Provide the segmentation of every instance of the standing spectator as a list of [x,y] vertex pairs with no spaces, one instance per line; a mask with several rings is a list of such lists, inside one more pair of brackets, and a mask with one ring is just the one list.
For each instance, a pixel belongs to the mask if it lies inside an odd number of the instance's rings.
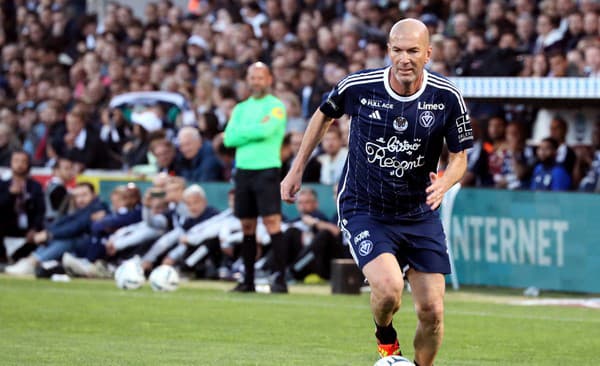
[[12,153],[10,164],[12,176],[9,180],[0,180],[0,239],[4,241],[0,251],[0,261],[5,255],[7,259],[16,259],[20,256],[29,254],[32,248],[34,233],[44,228],[44,220],[45,208],[43,192],[40,184],[29,177],[30,163],[30,157],[23,151],[17,150]]
[[190,182],[195,182],[218,181],[222,180],[222,167],[215,155],[211,143],[203,141],[199,132],[195,127],[187,126],[180,129],[178,136],[179,147],[178,154],[175,165],[175,171],[177,175],[181,176]]
[[537,155],[540,162],[535,166],[532,179],[531,186],[531,190],[564,191],[569,189],[571,185],[571,177],[565,168],[556,162],[557,152],[559,146],[558,142],[554,139],[550,137],[542,140],[537,150]]
[[253,96],[235,106],[230,120],[225,130],[224,139],[225,146],[237,148],[235,158],[237,170],[235,176],[235,212],[242,222],[244,236],[241,253],[246,271],[243,281],[232,290],[238,292],[254,292],[254,264],[257,252],[256,237],[257,217],[261,216],[271,238],[273,251],[277,262],[275,269],[276,274],[274,282],[271,286],[271,292],[287,293],[287,286],[285,279],[285,261],[280,255],[286,246],[281,231],[281,199],[279,189],[280,169],[282,164],[280,154],[286,126],[286,116],[284,103],[269,92],[272,82],[272,76],[268,67],[260,61],[251,65],[247,71],[247,80]]

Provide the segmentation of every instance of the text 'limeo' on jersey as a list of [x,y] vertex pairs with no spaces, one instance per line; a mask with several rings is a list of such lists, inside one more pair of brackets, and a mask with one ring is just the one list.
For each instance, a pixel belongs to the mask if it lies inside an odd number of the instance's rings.
[[378,69],[360,71],[344,78],[337,84],[320,106],[320,110],[329,117],[338,118],[345,114],[350,115],[349,153],[339,186],[338,209],[342,218],[354,214],[365,214],[393,219],[419,215],[430,211],[429,206],[425,204],[426,198],[425,188],[430,184],[429,172],[436,172],[438,162],[445,139],[450,152],[459,152],[471,147],[473,142],[472,130],[464,101],[458,89],[444,77],[425,71],[421,88],[412,96],[400,96],[390,86],[390,67]]

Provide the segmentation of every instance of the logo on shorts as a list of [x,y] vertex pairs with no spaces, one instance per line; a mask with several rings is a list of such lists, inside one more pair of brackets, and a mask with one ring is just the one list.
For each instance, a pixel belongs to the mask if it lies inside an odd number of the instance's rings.
[[355,236],[354,241],[356,243],[357,243],[362,240],[366,239],[370,237],[370,234],[368,230],[364,230]]
[[423,112],[422,112],[419,117],[419,124],[425,128],[429,128],[432,125],[435,120],[435,118],[434,113],[428,110]]
[[359,245],[359,254],[362,256],[366,256],[371,253],[371,252],[373,248],[373,243],[369,240],[363,240]]

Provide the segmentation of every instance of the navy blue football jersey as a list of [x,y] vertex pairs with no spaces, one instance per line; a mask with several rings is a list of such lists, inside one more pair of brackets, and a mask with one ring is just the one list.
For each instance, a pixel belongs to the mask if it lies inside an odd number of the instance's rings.
[[390,67],[379,69],[365,70],[350,74],[336,85],[320,106],[320,110],[329,117],[338,118],[345,114],[351,118],[349,137],[349,151],[345,167],[339,183],[338,208],[341,220],[355,214],[366,214],[388,219],[414,217],[432,210],[426,203],[426,187],[430,185],[429,172],[436,172],[444,138],[450,151],[457,152],[470,148],[473,142],[472,130],[464,101],[458,89],[444,77],[424,70],[422,87],[412,96],[401,96],[392,89],[389,82]]

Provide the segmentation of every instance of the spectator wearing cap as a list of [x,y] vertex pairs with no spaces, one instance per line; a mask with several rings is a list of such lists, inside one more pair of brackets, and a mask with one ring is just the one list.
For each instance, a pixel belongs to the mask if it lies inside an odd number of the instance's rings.
[[222,167],[219,161],[215,156],[213,149],[210,143],[203,141],[199,132],[195,127],[187,126],[180,129],[177,137],[179,145],[175,166],[175,173],[190,182],[222,181]]
[[186,41],[186,47],[187,63],[190,65],[195,65],[199,62],[208,60],[210,57],[210,46],[208,42],[202,37],[198,35],[193,35]]

